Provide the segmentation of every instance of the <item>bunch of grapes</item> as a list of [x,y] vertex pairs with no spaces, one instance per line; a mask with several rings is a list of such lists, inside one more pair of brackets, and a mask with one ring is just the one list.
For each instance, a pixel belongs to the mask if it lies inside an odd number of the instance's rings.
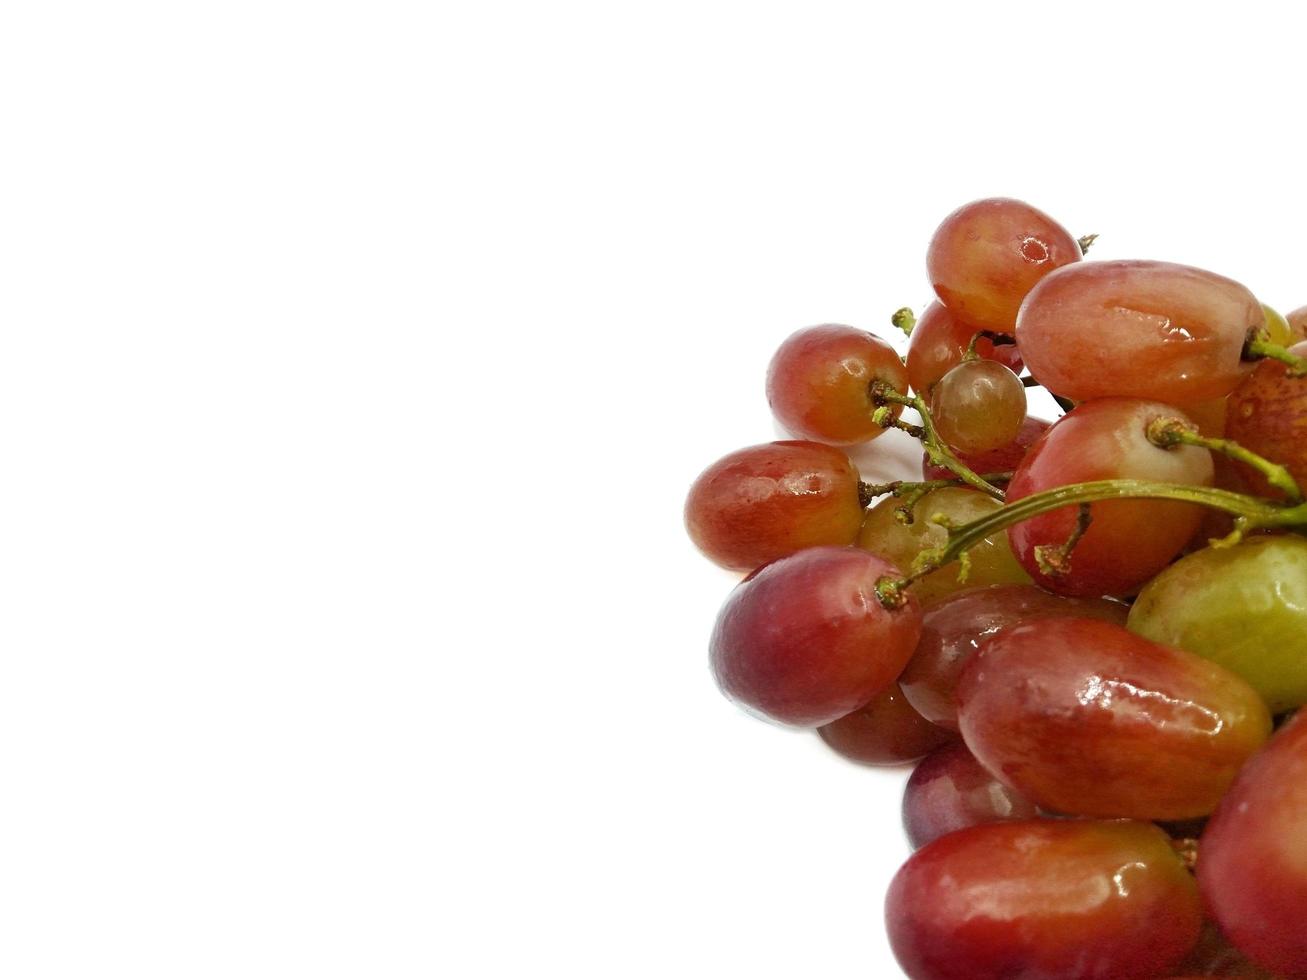
[[[910,978],[1148,978],[1186,975],[1307,978],[1307,710],[1307,630],[1307,307],[1283,318],[1230,278],[1164,261],[1086,261],[1090,237],[1078,240],[1045,213],[1014,199],[986,199],[949,214],[931,239],[926,264],[937,299],[919,318],[902,309],[891,320],[911,335],[905,362],[883,338],[843,325],[803,328],[780,345],[767,372],[767,396],[778,421],[799,439],[743,448],[712,464],[692,486],[684,512],[690,537],[713,562],[748,574],[725,601],[710,640],[711,667],[724,694],[775,724],[813,728],[834,751],[867,765],[920,761],[905,788],[903,819],[914,853],[892,881],[884,909],[892,948]],[[922,480],[868,485],[841,449],[871,441],[893,427],[922,441]],[[1065,411],[1056,421],[1027,416],[1026,389],[1043,386]]]

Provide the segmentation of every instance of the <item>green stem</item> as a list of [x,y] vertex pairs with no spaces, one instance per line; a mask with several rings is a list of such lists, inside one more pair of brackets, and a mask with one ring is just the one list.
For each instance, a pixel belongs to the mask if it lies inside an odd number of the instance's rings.
[[921,419],[921,425],[916,426],[896,420],[890,412],[877,409],[876,417],[880,424],[900,428],[922,441],[924,449],[933,463],[946,468],[965,483],[999,500],[1004,500],[1003,492],[976,473],[954,456],[935,430],[929,409],[921,395],[906,396],[897,392],[883,382],[877,380],[871,384],[872,401],[883,409],[893,404],[914,408]]
[[[901,497],[912,490],[923,489],[927,492],[938,489],[953,488],[964,485],[964,481],[959,478],[949,478],[921,481],[911,481],[899,480],[880,484],[860,483],[860,494],[870,500],[888,494],[895,497]],[[983,474],[982,479],[994,484],[1009,481],[1013,475],[1012,471]]]
[[896,311],[891,317],[891,324],[902,331],[906,335],[910,336],[916,324],[916,319],[911,307],[903,307]]
[[1081,251],[1082,256],[1086,254],[1093,243],[1099,237],[1098,233],[1092,233],[1080,237],[1077,241]]
[[902,603],[902,591],[926,574],[950,563],[988,537],[1022,521],[1068,505],[1115,499],[1164,499],[1198,504],[1233,514],[1245,520],[1249,529],[1307,525],[1307,503],[1287,505],[1216,488],[1138,480],[1105,480],[1052,488],[1010,503],[990,514],[950,531],[947,544],[929,557],[913,574],[901,579],[883,579],[877,583],[876,592],[886,608],[895,608]]
[[1243,360],[1275,359],[1289,366],[1289,376],[1297,378],[1307,376],[1307,358],[1296,355],[1281,345],[1275,344],[1259,336],[1254,332],[1245,343],[1243,354]]
[[1163,448],[1170,448],[1177,445],[1191,445],[1218,452],[1247,465],[1261,473],[1270,485],[1282,491],[1290,503],[1300,503],[1304,495],[1288,469],[1246,449],[1236,442],[1228,439],[1205,437],[1184,420],[1173,417],[1159,417],[1152,420],[1146,428],[1147,437],[1153,444]]

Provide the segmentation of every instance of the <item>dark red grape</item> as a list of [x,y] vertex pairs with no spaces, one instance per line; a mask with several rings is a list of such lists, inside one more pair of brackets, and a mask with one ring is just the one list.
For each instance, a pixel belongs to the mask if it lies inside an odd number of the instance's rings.
[[942,729],[926,721],[909,705],[896,684],[892,684],[864,706],[845,716],[818,729],[818,734],[835,752],[854,762],[871,765],[898,765],[918,759],[937,747],[956,738],[956,733]]
[[[1069,568],[1060,575],[1041,570],[1037,548],[1056,548],[1066,543],[1076,526],[1079,510],[1074,506],[1059,508],[1010,527],[1008,533],[1015,554],[1038,585],[1059,594],[1086,596],[1129,596],[1166,566],[1182,549],[1204,518],[1201,506],[1151,498],[1095,502],[1090,507],[1092,522],[1069,556]],[[1211,485],[1214,469],[1208,450],[1186,445],[1164,450],[1147,440],[1147,425],[1157,417],[1184,418],[1173,406],[1133,399],[1111,398],[1083,403],[1058,421],[1027,454],[1008,486],[1007,498],[1010,503],[1047,489],[1081,482],[1125,478],[1195,485]]]
[[915,980],[1140,980],[1166,975],[1180,963],[1198,938],[1202,919],[1196,885],[1164,833],[1151,824],[1126,821],[1041,820],[990,824],[961,830],[938,839],[916,852],[894,877],[886,901],[886,917],[891,945],[906,974]]
[[985,767],[1050,811],[1088,816],[1181,820],[1210,814],[1245,761],[1264,743],[1270,732],[1270,715],[1255,691],[1234,673],[1196,655],[1148,641],[1116,625],[1099,620],[1055,618],[1009,627],[986,641],[965,668],[957,689],[959,727],[968,746]]
[[967,827],[1008,820],[1034,819],[1039,815],[1036,805],[1017,791],[1005,785],[984,769],[963,742],[952,742],[935,749],[917,765],[905,788],[902,806],[904,827],[913,848],[919,848],[944,835]]
[[[959,460],[977,474],[991,474],[1012,472],[1016,469],[1031,447],[1051,426],[1050,422],[1029,416],[1022,422],[1016,437],[1010,442],[994,450],[982,453],[955,453]],[[950,479],[956,476],[948,468],[933,463],[927,453],[923,453],[922,462],[923,478],[927,480]]]
[[1052,595],[1031,585],[995,585],[954,594],[923,610],[923,631],[914,654],[898,680],[907,699],[922,716],[937,725],[955,731],[958,727],[955,691],[964,668],[981,644],[1004,627],[1051,617],[1090,617],[1125,626],[1129,608],[1123,603],[1097,598],[1074,598]]
[[[931,388],[946,373],[961,362],[966,351],[980,329],[959,320],[939,302],[931,302],[911,332],[906,361],[909,380],[912,390],[927,397]],[[1015,372],[1020,372],[1023,365],[1018,348],[1014,341],[996,344],[991,338],[982,337],[976,340],[975,351],[981,358],[993,360],[1006,366]]]
[[1171,263],[1131,260],[1084,263],[1058,270],[1035,286],[1021,307],[1016,335],[1029,371],[1051,390],[1074,400],[1108,397],[1148,398],[1179,404],[1225,396],[1238,384],[1247,368],[1241,356],[1247,337],[1265,323],[1264,311],[1250,291],[1236,281],[1202,270]]
[[1083,254],[1076,239],[1051,217],[1028,204],[1008,198],[989,198],[968,203],[948,216],[934,233],[927,251],[927,269],[932,284],[941,301],[958,318],[979,327],[1009,334],[1013,332],[1022,300],[1041,279],[1059,267],[1078,262]]
[[1206,905],[1226,935],[1243,952],[1268,970],[1291,977],[1307,977],[1307,711],[1301,711],[1245,766],[1207,826],[1199,844],[1198,879]]
[[813,545],[849,545],[857,536],[864,515],[859,495],[859,473],[841,451],[814,442],[784,441],[748,447],[725,456],[702,473],[691,487],[685,507],[685,525],[692,540],[707,557],[723,567],[745,571]]
[[[799,330],[784,342],[773,357],[768,372],[766,389],[769,403],[779,423],[796,436],[834,445],[854,445],[874,438],[887,431],[871,419],[877,406],[871,401],[870,386],[878,379],[900,393],[908,393],[908,372],[902,360],[887,342],[865,331],[842,325],[828,324]],[[896,416],[902,407],[893,406]]]
[[866,704],[895,681],[915,646],[921,630],[921,610],[913,596],[896,609],[885,608],[874,591],[879,579],[900,577],[901,571],[883,559],[856,548],[810,548],[764,566],[742,582],[729,597],[719,615],[711,642],[711,665],[719,685],[727,696],[769,720],[793,726],[817,727],[831,723]]

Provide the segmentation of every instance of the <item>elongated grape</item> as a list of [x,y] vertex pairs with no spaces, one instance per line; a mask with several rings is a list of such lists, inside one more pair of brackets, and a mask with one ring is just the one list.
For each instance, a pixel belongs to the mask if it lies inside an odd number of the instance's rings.
[[1268,970],[1290,977],[1307,977],[1307,840],[1307,713],[1300,712],[1246,765],[1208,825],[1199,843],[1198,880],[1206,905],[1226,935],[1246,954]]
[[941,838],[917,851],[894,877],[886,900],[886,917],[892,949],[907,975],[915,980],[1139,980],[1163,976],[1178,965],[1199,936],[1202,917],[1195,883],[1161,831],[1149,824],[1125,821],[1047,820],[989,824],[965,829]]
[[848,715],[817,729],[819,736],[837,753],[852,761],[868,765],[897,765],[916,760],[932,750],[956,738],[956,734],[931,724],[919,715],[906,700],[896,684],[892,684],[866,704]]
[[727,455],[705,470],[692,485],[685,507],[685,525],[692,540],[709,559],[726,568],[746,571],[804,548],[819,545],[848,545],[856,538],[864,514],[859,495],[859,475],[845,454],[836,449],[813,442],[783,441],[749,447]]
[[1013,332],[1021,302],[1038,281],[1059,267],[1080,261],[1082,252],[1075,238],[1051,217],[1026,203],[1007,198],[990,198],[972,202],[951,213],[935,231],[927,250],[927,271],[939,300],[958,318],[970,324],[1008,334]]
[[1130,611],[1129,628],[1141,636],[1203,656],[1242,677],[1257,691],[1275,714],[1307,703],[1307,538],[1289,534],[1251,538],[1234,547],[1207,548],[1187,556],[1162,572],[1141,591]]
[[[887,342],[865,331],[844,325],[829,324],[798,330],[781,345],[770,363],[766,386],[768,401],[778,421],[797,437],[835,445],[848,446],[868,441],[887,431],[871,419],[877,407],[871,402],[870,387],[878,379],[904,395],[908,389],[908,373],[902,360]],[[894,405],[892,409],[896,417],[902,408]]]
[[1016,438],[1026,417],[1027,400],[1024,385],[1011,370],[993,361],[976,359],[965,361],[949,371],[932,390],[930,408],[938,434],[950,447],[966,453],[990,452],[1007,444]]
[[1075,598],[1052,595],[1032,585],[1012,584],[969,589],[945,598],[924,610],[922,634],[915,651],[900,677],[900,686],[909,702],[922,716],[937,725],[955,731],[958,727],[955,691],[962,672],[982,643],[1005,627],[1052,617],[1096,618],[1124,626],[1129,608],[1122,603],[1098,598]]
[[1047,809],[1077,815],[1165,820],[1189,819],[1211,813],[1243,763],[1263,744],[1270,731],[1270,715],[1255,691],[1233,673],[1195,655],[1148,641],[1117,625],[1096,620],[1058,618],[1009,627],[987,641],[965,667],[957,692],[960,728],[965,742],[985,767]]
[[1221,397],[1232,391],[1247,371],[1241,355],[1247,337],[1265,323],[1262,307],[1246,288],[1230,279],[1198,269],[1169,263],[1134,261],[1085,262],[1061,269],[1045,278],[1032,291],[1021,308],[1016,335],[1026,363],[1040,382],[1059,394],[1077,400],[1117,396],[1147,398],[1176,403]]
[[965,352],[975,338],[975,352],[982,358],[993,360],[1006,366],[1015,372],[1021,372],[1022,361],[1015,341],[996,344],[992,339],[985,337],[976,338],[979,328],[960,321],[939,302],[933,302],[927,308],[912,330],[907,353],[906,365],[912,390],[927,397],[933,385],[946,373],[961,362]]
[[[1098,502],[1090,505],[1091,524],[1069,553],[1068,566],[1060,571],[1041,566],[1039,549],[1055,549],[1068,543],[1080,515],[1077,507],[1064,507],[1014,525],[1007,531],[1016,557],[1039,585],[1058,594],[1088,596],[1129,596],[1166,566],[1188,542],[1204,517],[1200,506],[1162,500],[1133,499]],[[1157,417],[1183,418],[1183,414],[1171,406],[1132,399],[1101,399],[1081,404],[1057,422],[1029,452],[1008,486],[1007,498],[1010,503],[1040,491],[1078,482],[1126,478],[1195,485],[1210,485],[1214,470],[1208,450],[1189,446],[1161,449],[1147,440],[1147,425]]]
[[[1052,423],[1028,415],[1021,425],[1015,438],[1010,442],[996,449],[982,453],[955,453],[959,460],[978,474],[1010,473],[1016,469],[1033,445],[1050,427]],[[928,453],[923,453],[922,462],[923,478],[928,480],[953,478],[954,474],[947,468],[932,462]]]
[[902,806],[902,815],[906,833],[912,846],[919,848],[942,836],[967,827],[1003,821],[1035,819],[1039,814],[1036,805],[1017,791],[1005,785],[983,768],[962,741],[954,741],[938,747],[917,765],[905,788]]
[[[1245,448],[1287,468],[1303,489],[1307,487],[1307,378],[1290,376],[1288,366],[1277,361],[1265,360],[1241,383],[1227,401],[1226,436]],[[1256,491],[1264,495],[1282,498],[1283,492],[1269,486],[1261,473],[1250,467],[1241,465],[1242,474]],[[1307,341],[1290,348],[1291,353],[1307,358]]]
[[781,724],[811,728],[829,724],[866,704],[895,681],[919,639],[922,615],[914,597],[896,609],[888,609],[876,598],[875,587],[880,578],[901,576],[900,570],[883,559],[855,548],[810,548],[762,567],[736,587],[720,611],[710,645],[711,666],[720,688],[729,697],[760,716]]
[[[858,546],[881,556],[903,568],[910,568],[913,561],[922,550],[942,547],[947,542],[948,530],[931,519],[941,515],[951,523],[964,523],[992,513],[1002,506],[998,501],[976,490],[948,487],[930,491],[912,506],[913,523],[905,525],[895,513],[905,501],[887,496],[868,510],[857,540]],[[924,606],[958,591],[974,586],[1031,581],[1014,557],[1005,534],[999,532],[970,551],[970,568],[965,581],[960,580],[958,565],[946,566],[927,575],[912,586],[912,592]]]

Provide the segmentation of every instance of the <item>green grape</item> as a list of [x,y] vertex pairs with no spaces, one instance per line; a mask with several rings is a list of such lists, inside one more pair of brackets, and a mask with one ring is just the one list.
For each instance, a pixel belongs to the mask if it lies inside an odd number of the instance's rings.
[[[900,498],[886,497],[867,511],[857,542],[858,546],[881,556],[906,571],[910,570],[914,560],[923,550],[941,548],[947,543],[947,529],[931,519],[940,515],[952,524],[963,524],[991,514],[1002,506],[998,501],[976,490],[950,487],[933,490],[924,496],[912,507],[913,523],[902,523],[895,511],[905,503]],[[956,563],[932,572],[911,587],[911,591],[924,606],[965,588],[1002,584],[1027,583],[1031,580],[1013,555],[1006,533],[1000,531],[970,551],[965,581],[959,581],[960,568]]]
[[1128,617],[1128,629],[1151,640],[1198,654],[1243,677],[1264,699],[1274,714],[1307,703],[1307,539],[1295,534],[1256,537],[1230,548],[1207,548],[1183,558],[1157,576],[1140,593]]
[[1286,347],[1291,346],[1302,338],[1298,336],[1285,317],[1267,304],[1261,304],[1265,319],[1265,326],[1262,332],[1262,336],[1271,343]]

